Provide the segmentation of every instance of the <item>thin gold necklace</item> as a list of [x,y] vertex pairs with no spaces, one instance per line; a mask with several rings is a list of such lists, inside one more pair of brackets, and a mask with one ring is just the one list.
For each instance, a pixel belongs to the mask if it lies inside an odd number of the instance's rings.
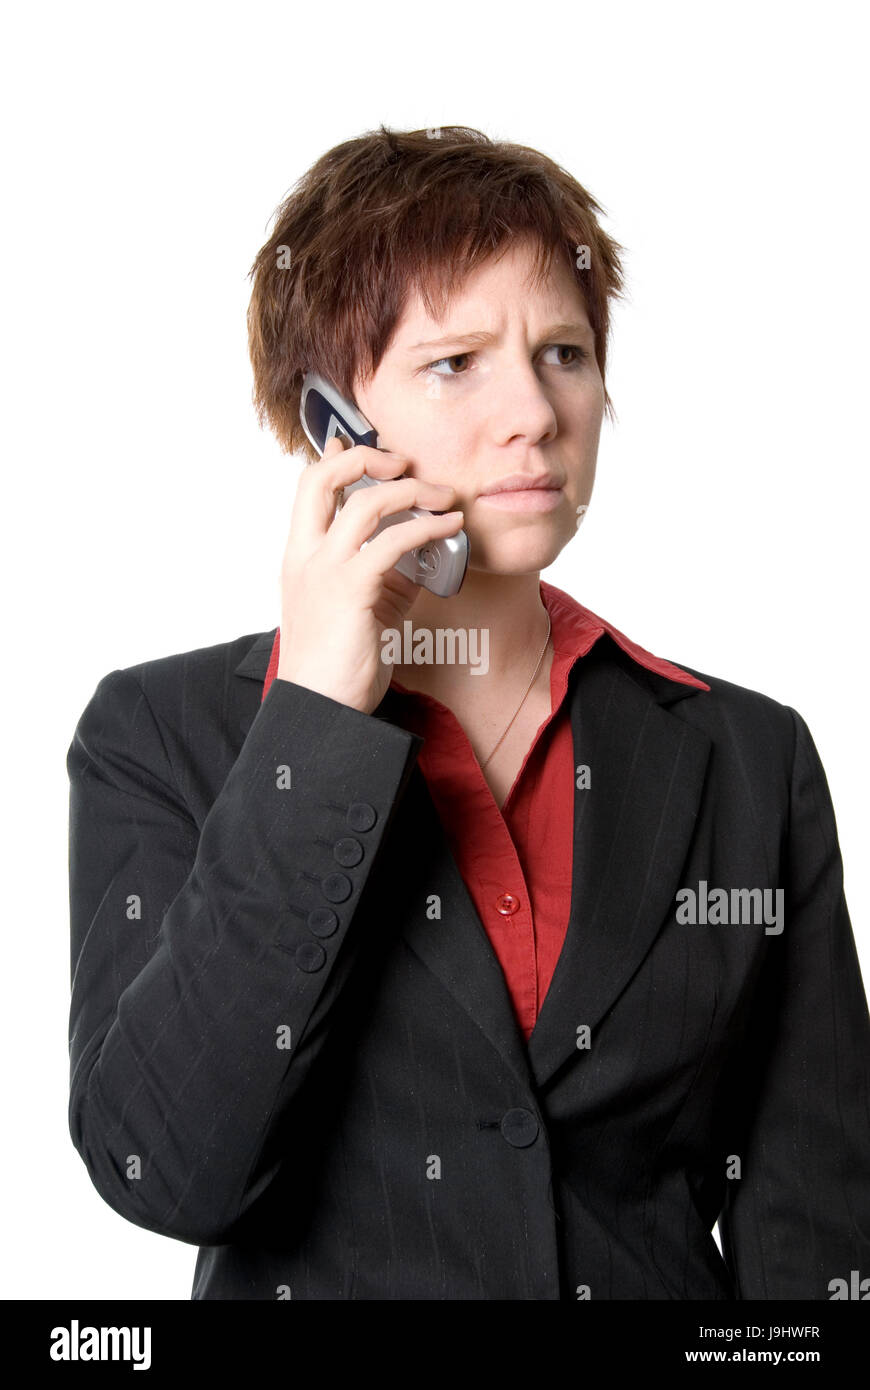
[[500,746],[520,711],[538,675],[549,641],[551,630],[550,616],[548,611],[547,617],[548,623],[548,630],[544,644],[531,679],[516,711],[493,749],[484,762],[480,764],[481,769],[485,768]]

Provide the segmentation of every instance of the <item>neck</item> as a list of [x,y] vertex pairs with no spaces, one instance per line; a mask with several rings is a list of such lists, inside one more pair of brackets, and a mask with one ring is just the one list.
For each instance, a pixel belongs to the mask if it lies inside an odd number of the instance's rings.
[[408,689],[420,690],[440,698],[446,692],[466,690],[471,694],[483,696],[502,686],[510,687],[524,676],[529,677],[543,646],[548,624],[547,612],[540,595],[538,573],[515,576],[500,576],[469,570],[459,593],[448,599],[440,598],[421,588],[408,615],[414,631],[429,630],[434,638],[438,628],[467,632],[472,650],[471,630],[477,630],[476,651],[487,651],[489,680],[480,675],[470,680],[471,666],[450,664],[394,664],[395,680]]

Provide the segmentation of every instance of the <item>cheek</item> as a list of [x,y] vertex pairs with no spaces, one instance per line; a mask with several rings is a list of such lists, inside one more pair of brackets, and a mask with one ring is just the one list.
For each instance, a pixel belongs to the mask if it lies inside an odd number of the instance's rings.
[[403,379],[386,379],[370,390],[367,398],[371,413],[362,409],[377,426],[381,447],[407,456],[412,461],[411,470],[416,476],[433,481],[453,481],[447,474],[448,460],[467,458],[467,424],[453,411],[445,410],[444,392],[440,390],[438,380],[431,386],[425,381],[410,384]]
[[572,415],[578,432],[585,437],[596,438],[602,424],[604,409],[604,391],[599,376],[594,383],[590,383],[588,389],[584,390],[576,402]]
[[415,473],[426,480],[447,483],[460,487],[463,479],[468,477],[470,461],[475,457],[475,431],[470,419],[453,418],[446,420],[442,412],[433,414],[422,422],[416,422],[413,439],[409,431],[407,451],[415,461]]

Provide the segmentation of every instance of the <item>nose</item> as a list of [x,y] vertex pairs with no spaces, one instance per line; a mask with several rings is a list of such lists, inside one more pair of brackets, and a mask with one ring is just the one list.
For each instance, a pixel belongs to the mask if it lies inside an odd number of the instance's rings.
[[551,441],[557,433],[557,418],[552,405],[545,392],[532,363],[526,359],[494,371],[493,405],[495,425],[494,433],[499,445],[518,441],[532,447]]

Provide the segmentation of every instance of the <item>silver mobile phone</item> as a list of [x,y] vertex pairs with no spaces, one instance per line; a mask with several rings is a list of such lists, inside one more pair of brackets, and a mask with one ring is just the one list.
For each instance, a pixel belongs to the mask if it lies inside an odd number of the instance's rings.
[[[309,372],[304,376],[300,406],[301,424],[312,446],[322,455],[327,442],[336,435],[349,439],[352,446],[359,444],[379,448],[376,429],[351,402],[341,395],[335,386],[320,374]],[[395,566],[403,575],[441,597],[448,597],[459,591],[465,577],[470,547],[465,531],[461,530],[455,535],[428,542],[405,553]],[[425,509],[413,507],[383,518],[369,539],[373,538],[387,527],[426,514]],[[342,499],[357,488],[378,486],[382,480],[365,475],[344,489]]]

